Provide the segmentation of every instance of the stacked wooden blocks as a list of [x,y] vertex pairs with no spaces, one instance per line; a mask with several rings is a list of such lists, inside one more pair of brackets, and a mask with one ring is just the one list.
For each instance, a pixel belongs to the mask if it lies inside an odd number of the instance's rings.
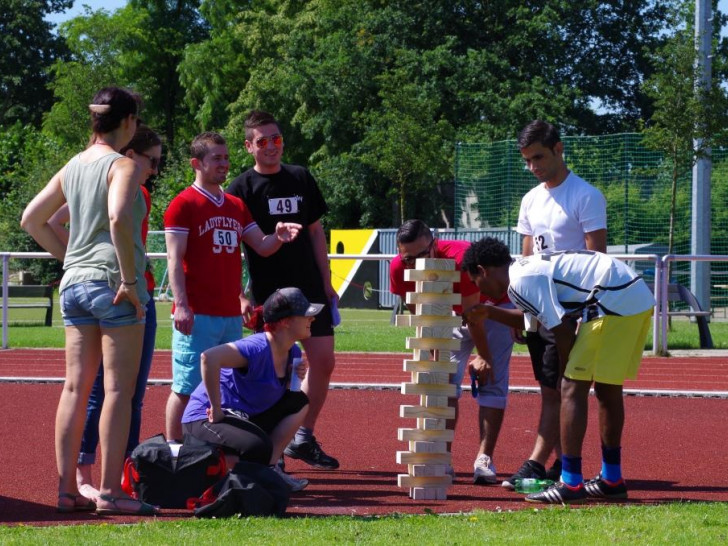
[[455,409],[448,406],[448,397],[455,397],[456,389],[449,381],[449,375],[456,372],[457,364],[450,362],[450,351],[459,349],[459,341],[452,338],[453,328],[461,324],[461,318],[452,315],[452,306],[461,302],[461,295],[453,293],[453,283],[460,281],[460,273],[455,271],[455,261],[442,259],[417,259],[415,269],[405,270],[405,280],[416,282],[416,291],[407,294],[405,303],[415,305],[416,311],[415,315],[397,315],[397,326],[416,326],[416,337],[407,339],[407,348],[413,350],[413,359],[404,361],[404,370],[411,373],[411,382],[402,384],[401,393],[408,395],[420,395],[420,404],[415,406],[405,405],[400,406],[400,418],[416,418],[416,429],[402,428],[398,429],[398,439],[409,443],[409,451],[397,451],[397,464],[408,464],[408,474],[398,474],[398,487],[409,487],[409,496],[416,500],[446,500],[446,488],[452,484],[452,477],[446,473],[447,466],[451,464],[451,456],[446,445],[453,440],[454,431],[446,429],[446,420],[455,418]]

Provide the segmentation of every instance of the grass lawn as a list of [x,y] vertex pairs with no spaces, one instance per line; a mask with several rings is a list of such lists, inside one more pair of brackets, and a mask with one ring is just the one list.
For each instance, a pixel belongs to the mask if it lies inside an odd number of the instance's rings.
[[348,544],[483,544],[614,544],[725,544],[728,539],[728,506],[724,503],[680,503],[655,506],[601,506],[582,509],[550,507],[512,512],[474,512],[470,514],[443,516],[431,515],[368,517],[335,516],[322,518],[298,518],[284,519],[250,518],[211,520],[150,521],[132,525],[92,525],[36,527],[0,527],[0,542],[11,545],[38,544],[223,544],[287,545]]
[[[414,335],[414,328],[394,327],[390,322],[392,314],[390,310],[341,309],[342,323],[336,330],[336,351],[375,352],[408,352],[405,348],[405,338]],[[9,319],[8,338],[10,347],[63,347],[64,334],[57,302],[54,308],[53,327],[46,327],[42,324],[45,311],[40,309],[9,309]],[[699,339],[697,326],[685,319],[674,319],[668,334],[668,348],[673,349],[699,349]],[[171,304],[167,302],[157,302],[158,325],[156,345],[157,349],[169,349],[171,345],[171,323],[170,314]],[[715,349],[728,349],[728,322],[713,321],[709,324]],[[514,351],[523,353],[527,352],[524,345],[516,345]],[[650,350],[652,346],[650,332],[645,349]]]

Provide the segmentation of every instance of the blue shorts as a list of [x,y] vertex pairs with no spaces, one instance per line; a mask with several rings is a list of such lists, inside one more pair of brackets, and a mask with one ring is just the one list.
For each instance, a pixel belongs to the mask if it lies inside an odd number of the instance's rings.
[[125,300],[118,304],[112,304],[117,293],[111,289],[106,281],[85,281],[66,287],[59,296],[64,326],[98,325],[103,328],[126,326],[145,323],[145,319],[137,319],[135,307],[129,301]]
[[[488,343],[493,360],[493,367],[494,381],[484,385],[479,385],[477,401],[480,406],[501,409],[505,409],[507,401],[509,377],[509,364],[514,341],[511,332],[511,328],[492,320],[486,320],[484,325]],[[451,352],[451,362],[458,362],[457,372],[453,376],[451,382],[455,384],[458,398],[462,395],[462,383],[469,359],[475,346],[474,342],[467,327],[454,328],[453,338],[459,340],[461,345],[459,350]],[[505,308],[514,308],[511,303],[498,306]]]
[[172,390],[177,394],[190,395],[202,380],[200,365],[200,358],[202,352],[218,345],[235,341],[242,337],[242,316],[224,317],[195,314],[193,327],[190,335],[183,335],[173,327],[172,350],[172,365],[173,377]]

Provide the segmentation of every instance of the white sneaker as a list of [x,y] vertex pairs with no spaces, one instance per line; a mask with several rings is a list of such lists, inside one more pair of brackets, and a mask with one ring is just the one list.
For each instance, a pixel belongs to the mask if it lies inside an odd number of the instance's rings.
[[474,463],[474,484],[494,484],[497,482],[496,469],[490,457],[485,454],[481,454]]
[[282,470],[278,464],[274,464],[272,468],[283,480],[292,492],[297,492],[303,490],[310,482],[306,479],[297,479],[286,473]]

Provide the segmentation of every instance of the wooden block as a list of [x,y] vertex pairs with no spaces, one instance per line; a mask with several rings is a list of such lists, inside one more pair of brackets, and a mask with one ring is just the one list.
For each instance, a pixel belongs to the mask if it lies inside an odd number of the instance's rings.
[[417,337],[424,338],[452,338],[453,334],[453,328],[448,326],[441,326],[418,326],[416,330]]
[[[461,303],[461,294],[438,294],[426,293],[408,292],[406,295],[406,304],[445,304],[456,305]],[[416,313],[420,315],[424,313]]]
[[426,281],[435,282],[460,282],[461,278],[461,274],[459,271],[441,270],[422,270],[410,269],[404,271],[404,280],[410,282]]
[[414,383],[402,383],[401,388],[401,394],[408,395],[429,395],[455,397],[456,392],[456,387],[452,384],[424,384],[422,385]]
[[396,462],[399,464],[441,464],[445,465],[451,463],[452,457],[450,453],[414,453],[407,451],[397,451],[396,456]]
[[412,327],[423,326],[434,326],[455,328],[462,325],[462,321],[461,317],[453,316],[449,310],[448,312],[449,316],[415,315],[408,314],[406,315],[396,315],[396,326],[408,326]]
[[446,475],[447,465],[408,465],[408,475],[416,477],[433,476],[442,476]]
[[408,372],[421,372],[444,373],[451,374],[457,372],[457,363],[446,360],[432,361],[434,360],[403,360],[403,371]]
[[447,420],[438,418],[416,418],[417,428],[423,431],[442,431],[447,430]]
[[434,317],[438,316],[447,317],[453,317],[451,304],[427,303],[423,303],[415,305],[416,316],[430,316]]
[[427,258],[421,258],[416,260],[414,270],[433,270],[454,271],[456,266],[455,260],[449,259]]
[[449,397],[444,396],[423,395],[425,396],[421,396],[420,404],[425,407],[447,407],[449,404]]
[[418,453],[443,453],[447,452],[447,442],[414,440],[409,442],[409,448],[411,452]]
[[407,349],[435,350],[446,351],[452,351],[460,349],[460,340],[449,338],[426,338],[406,337],[406,345]]
[[427,430],[407,428],[398,428],[398,440],[403,441],[423,440],[424,441],[434,441],[451,442],[454,438],[454,431],[449,429],[443,430]]
[[416,292],[425,293],[453,294],[453,282],[443,281],[418,281],[416,284]]
[[[431,351],[426,349],[415,349],[413,352],[413,358],[416,360],[433,360],[433,355]],[[448,356],[449,359],[449,353]]]
[[452,484],[452,478],[450,475],[440,476],[419,476],[417,477],[406,474],[398,474],[398,487],[447,487]]
[[415,500],[447,500],[446,489],[439,487],[434,488],[432,487],[415,487],[409,489],[409,497]]
[[406,405],[400,405],[400,417],[405,418],[431,418],[439,420],[452,419],[455,417],[455,407],[430,407]]
[[436,385],[449,383],[449,373],[420,372],[413,372],[413,382],[419,384],[431,384]]

